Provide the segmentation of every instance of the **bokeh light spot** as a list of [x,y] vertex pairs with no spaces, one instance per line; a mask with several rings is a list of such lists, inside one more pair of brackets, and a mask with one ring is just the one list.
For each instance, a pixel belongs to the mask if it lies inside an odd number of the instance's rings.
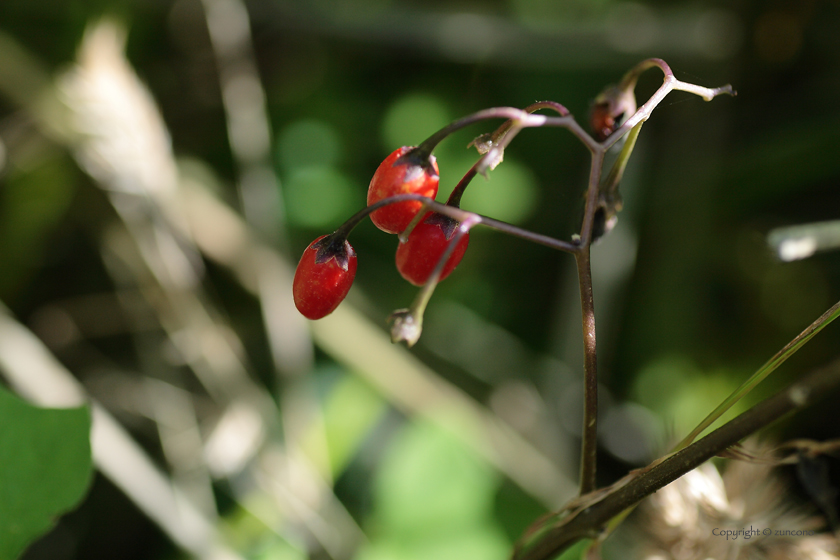
[[280,132],[277,144],[277,152],[279,161],[284,170],[289,170],[315,166],[331,166],[336,164],[340,157],[342,149],[340,137],[332,126],[322,121],[311,119],[292,122]]
[[444,102],[435,96],[419,93],[412,93],[396,100],[388,109],[383,123],[382,134],[386,146],[390,149],[405,145],[416,145],[435,132],[449,123],[451,119]]
[[515,161],[506,160],[494,170],[488,173],[488,181],[480,177],[476,177],[466,191],[462,200],[462,208],[511,223],[518,224],[527,219],[533,212],[538,201],[537,182],[533,173],[528,167]]
[[[353,213],[355,195],[364,191],[360,188],[354,188],[350,180],[335,169],[327,167],[310,167],[297,170],[291,174],[284,184],[284,193],[289,220],[296,225],[313,228],[333,228]],[[364,202],[361,198],[355,202],[360,208]]]

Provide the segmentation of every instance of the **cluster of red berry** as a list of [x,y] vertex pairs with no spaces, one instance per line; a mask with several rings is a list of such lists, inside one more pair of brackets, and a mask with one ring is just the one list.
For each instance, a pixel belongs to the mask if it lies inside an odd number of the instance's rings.
[[[411,194],[433,200],[437,194],[439,181],[438,167],[434,156],[418,148],[401,147],[389,155],[378,167],[369,186],[367,198],[368,207],[383,203],[369,215],[373,223],[384,232],[397,234],[406,231],[424,207],[423,200],[388,201],[393,196]],[[346,238],[347,232],[341,228],[332,234],[318,238],[305,251],[296,270],[293,286],[294,301],[299,311],[309,319],[319,319],[331,313],[347,295],[356,273],[356,255]],[[396,255],[397,269],[406,280],[417,286],[425,284],[447,247],[459,224],[454,219],[435,212],[427,212],[411,230],[406,240],[399,245]],[[458,241],[454,251],[448,259],[438,280],[445,279],[460,262],[467,248],[469,238],[467,233]]]
[[[572,118],[563,106],[554,102],[545,101],[536,103],[523,110],[508,108],[488,109],[455,122],[436,133],[416,147],[402,147],[394,151],[380,164],[370,183],[367,196],[367,207],[331,234],[317,239],[306,249],[297,268],[293,285],[294,300],[299,311],[309,319],[319,319],[331,313],[346,296],[354,279],[356,268],[356,254],[346,239],[351,229],[368,215],[376,226],[387,233],[400,234],[400,242],[396,254],[396,268],[406,280],[415,285],[435,284],[448,276],[460,262],[468,246],[470,224],[460,222],[467,213],[459,212],[460,199],[466,186],[475,175],[493,168],[501,161],[504,148],[516,134],[518,127],[547,125],[568,126]],[[472,143],[483,156],[455,188],[445,206],[433,202],[439,187],[439,170],[432,150],[437,143],[453,131],[479,120],[501,117],[509,120],[494,133],[482,135]],[[635,110],[632,94],[629,105],[623,91],[612,89],[597,99],[591,117],[591,124],[599,141],[613,132],[622,116]],[[514,227],[482,216],[480,222],[526,238],[526,233]],[[540,109],[551,109],[562,116],[551,123],[545,116],[525,124],[531,113]],[[440,264],[447,250],[449,254],[445,263]]]
[[[318,238],[306,249],[296,271],[293,286],[294,300],[299,311],[309,319],[319,319],[334,311],[348,293],[356,272],[356,254],[346,239],[352,229],[367,216],[384,232],[399,234],[400,242],[396,254],[396,268],[407,281],[422,288],[409,308],[391,313],[391,339],[412,345],[421,336],[423,311],[437,283],[447,277],[460,262],[467,248],[470,228],[478,224],[574,255],[582,262],[588,263],[589,246],[612,228],[623,203],[618,189],[624,169],[642,125],[656,106],[672,90],[688,91],[708,101],[721,94],[735,95],[730,85],[711,89],[679,81],[665,62],[659,59],[647,59],[631,69],[616,86],[609,86],[595,99],[590,114],[590,133],[583,129],[564,106],[552,101],[538,101],[524,108],[498,107],[483,110],[457,120],[438,131],[417,146],[398,148],[380,164],[369,185],[366,207],[329,235]],[[557,239],[460,209],[460,200],[465,188],[476,174],[484,175],[502,161],[505,148],[522,129],[535,127],[562,127],[574,134],[590,151],[592,162],[584,216],[579,234],[573,235],[571,241]],[[492,134],[482,134],[471,143],[482,156],[456,186],[445,205],[435,201],[439,183],[438,167],[432,152],[437,144],[456,130],[487,119],[506,119]],[[664,83],[642,107],[638,108],[634,91],[638,76],[647,69],[657,67],[665,74]],[[603,178],[602,169],[607,151],[621,142],[621,150],[613,160],[609,173]],[[533,114],[541,110],[551,110],[555,115]]]

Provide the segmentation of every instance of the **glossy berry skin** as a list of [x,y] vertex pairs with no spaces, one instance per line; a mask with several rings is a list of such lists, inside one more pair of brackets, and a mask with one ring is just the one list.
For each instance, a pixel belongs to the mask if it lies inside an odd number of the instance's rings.
[[[459,224],[454,220],[438,213],[429,213],[426,218],[413,229],[406,242],[399,245],[396,254],[396,263],[398,271],[408,281],[417,286],[425,284],[447,247],[449,241],[457,230]],[[445,265],[439,279],[440,282],[449,275],[460,262],[467,248],[469,240],[469,234],[465,234],[461,238]]]
[[296,269],[293,284],[293,294],[296,307],[307,319],[316,320],[322,318],[334,311],[348,293],[353,282],[357,267],[357,258],[354,250],[344,237],[331,235],[317,238],[304,252]]
[[[370,205],[388,197],[401,194],[418,194],[433,199],[437,195],[439,180],[439,170],[434,156],[422,157],[414,153],[415,148],[404,146],[394,151],[380,164],[371,181],[367,196],[367,204]],[[388,205],[371,213],[371,219],[378,228],[388,233],[399,233],[404,230],[422,207],[421,201],[407,201]]]

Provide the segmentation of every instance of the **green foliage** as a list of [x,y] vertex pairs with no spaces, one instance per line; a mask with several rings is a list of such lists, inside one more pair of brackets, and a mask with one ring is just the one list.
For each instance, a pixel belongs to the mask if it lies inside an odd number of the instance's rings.
[[424,422],[407,424],[392,444],[375,480],[373,525],[370,544],[359,553],[356,560],[383,560],[387,558],[456,560],[462,558],[503,559],[509,554],[510,545],[491,517],[492,503],[498,482],[497,475],[452,436],[439,428]]
[[75,506],[84,497],[89,485],[92,469],[89,433],[91,424],[90,413],[87,407],[72,409],[43,409],[32,406],[0,387],[0,497],[0,560],[14,560],[31,541],[51,528],[57,516]]
[[331,471],[334,477],[339,476],[358,450],[363,440],[386,410],[386,403],[367,385],[355,376],[345,376],[330,393],[324,408],[324,424]]

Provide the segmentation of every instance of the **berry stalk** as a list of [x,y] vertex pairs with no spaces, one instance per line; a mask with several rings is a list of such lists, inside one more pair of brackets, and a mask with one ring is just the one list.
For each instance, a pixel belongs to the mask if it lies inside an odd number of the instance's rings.
[[408,347],[412,347],[421,336],[424,311],[439,281],[444,268],[464,235],[467,235],[472,227],[480,222],[480,216],[473,213],[472,217],[462,220],[447,246],[427,280],[420,290],[409,308],[396,310],[389,319],[391,323],[391,339],[393,343],[405,341]]

